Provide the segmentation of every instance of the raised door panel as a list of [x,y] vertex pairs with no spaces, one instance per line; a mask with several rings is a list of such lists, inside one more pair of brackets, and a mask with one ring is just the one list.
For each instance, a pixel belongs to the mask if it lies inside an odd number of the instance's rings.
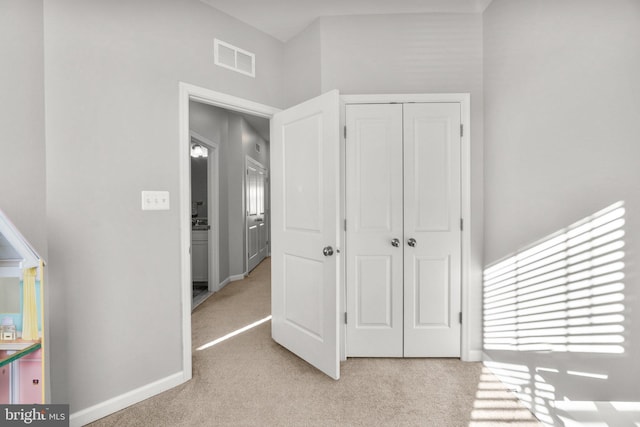
[[415,257],[413,266],[415,270],[413,275],[414,283],[412,287],[415,293],[413,297],[414,311],[413,326],[421,328],[432,328],[449,327],[451,318],[450,313],[450,309],[452,305],[450,299],[450,289],[451,285],[450,280],[450,268],[449,257],[439,258],[419,257]]
[[257,225],[253,225],[249,227],[248,236],[249,246],[248,250],[250,260],[258,255],[259,245],[259,234]]
[[259,256],[262,261],[267,254],[268,250],[268,244],[267,242],[268,236],[266,223],[264,221],[258,224],[258,240]]
[[346,120],[348,135],[346,144],[347,280],[347,356],[402,357],[402,245],[392,246],[393,239],[402,240],[402,105],[394,104],[346,105]]
[[[405,261],[404,266],[405,294],[405,330],[404,351],[405,357],[460,357],[460,324],[458,318],[461,305],[461,233],[459,225],[461,215],[460,148],[460,103],[418,103],[404,105],[404,138]],[[415,246],[409,246],[409,239],[415,240]]]
[[322,261],[302,257],[290,254],[285,254],[284,263],[284,306],[285,322],[316,340],[322,343],[324,339],[323,322],[323,303],[324,299],[323,278],[323,268]]
[[323,191],[322,186],[322,160],[323,148],[321,143],[322,131],[322,114],[315,114],[287,125],[283,130],[284,135],[282,156],[284,173],[284,188],[283,201],[285,230],[296,232],[321,234],[322,228]]
[[415,231],[449,231],[451,223],[451,217],[450,212],[453,202],[452,198],[458,196],[452,190],[452,182],[455,178],[456,171],[452,170],[451,154],[452,148],[450,142],[449,130],[451,126],[448,117],[436,117],[416,117],[412,124],[413,134],[411,140],[412,147],[407,148],[413,155],[407,170],[413,172],[410,177],[413,190],[409,196],[413,203],[413,211]]

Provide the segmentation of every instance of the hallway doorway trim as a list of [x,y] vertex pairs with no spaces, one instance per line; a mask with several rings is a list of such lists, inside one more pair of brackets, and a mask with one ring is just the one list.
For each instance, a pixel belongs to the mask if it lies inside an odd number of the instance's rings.
[[183,382],[192,379],[191,302],[191,256],[190,252],[191,240],[190,172],[190,153],[189,104],[190,100],[226,109],[269,119],[280,110],[274,107],[186,83],[180,81],[179,86],[179,193],[180,237],[180,256],[181,272],[180,276],[181,290],[182,332],[182,368]]

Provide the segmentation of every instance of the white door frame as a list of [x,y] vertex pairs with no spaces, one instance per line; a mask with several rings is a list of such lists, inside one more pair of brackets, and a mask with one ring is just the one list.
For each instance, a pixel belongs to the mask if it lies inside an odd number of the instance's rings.
[[179,82],[179,143],[178,147],[179,159],[179,194],[180,233],[181,293],[182,319],[182,353],[183,357],[182,364],[183,382],[192,379],[191,301],[191,256],[190,252],[191,232],[190,179],[190,152],[189,101],[191,100],[226,109],[249,114],[270,119],[279,109],[245,99],[182,82]]
[[[190,131],[190,138],[196,140],[208,149],[207,176],[208,180],[207,185],[207,220],[211,231],[208,235],[208,292],[215,292],[219,290],[220,279],[219,278],[219,174],[219,143],[211,140],[193,131]],[[214,253],[215,257],[211,258]]]
[[[461,143],[461,213],[464,225],[462,232],[462,254],[461,269],[462,277],[461,290],[462,296],[461,307],[463,319],[461,330],[461,361],[474,361],[479,360],[471,347],[471,332],[470,321],[471,317],[470,288],[469,274],[470,270],[471,215],[470,144],[470,93],[444,93],[442,94],[393,94],[371,95],[343,95],[341,109],[341,123],[345,123],[345,104],[397,103],[407,103],[418,102],[422,103],[457,102],[461,104],[461,121],[464,130]],[[346,309],[346,276],[343,276],[341,293],[343,309]],[[346,152],[345,137],[342,133],[342,177],[344,174]],[[346,359],[346,325],[343,325],[342,350],[341,358]],[[342,185],[343,206],[346,206],[346,190],[344,179]],[[345,268],[343,274],[347,273]]]

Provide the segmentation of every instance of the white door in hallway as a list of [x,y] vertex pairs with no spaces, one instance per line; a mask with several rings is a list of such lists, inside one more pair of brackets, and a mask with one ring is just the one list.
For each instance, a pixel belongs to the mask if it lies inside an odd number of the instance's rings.
[[274,115],[271,122],[272,304],[272,336],[274,340],[334,379],[340,376],[338,318],[339,297],[338,293],[339,189],[339,96],[337,91],[332,91]]
[[460,356],[461,258],[460,103],[411,103],[403,104],[346,105],[348,137],[346,144],[347,232],[347,356],[390,357],[456,357]]
[[268,236],[266,212],[266,169],[259,163],[248,157],[246,164],[246,183],[245,187],[246,201],[246,223],[248,271],[252,270],[267,256],[267,242]]

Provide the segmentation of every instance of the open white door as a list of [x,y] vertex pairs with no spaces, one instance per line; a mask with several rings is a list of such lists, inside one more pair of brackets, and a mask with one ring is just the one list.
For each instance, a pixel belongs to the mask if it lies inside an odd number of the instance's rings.
[[339,91],[332,91],[274,115],[271,122],[272,230],[272,337],[277,342],[334,379],[339,379],[339,294],[338,290],[339,196]]

